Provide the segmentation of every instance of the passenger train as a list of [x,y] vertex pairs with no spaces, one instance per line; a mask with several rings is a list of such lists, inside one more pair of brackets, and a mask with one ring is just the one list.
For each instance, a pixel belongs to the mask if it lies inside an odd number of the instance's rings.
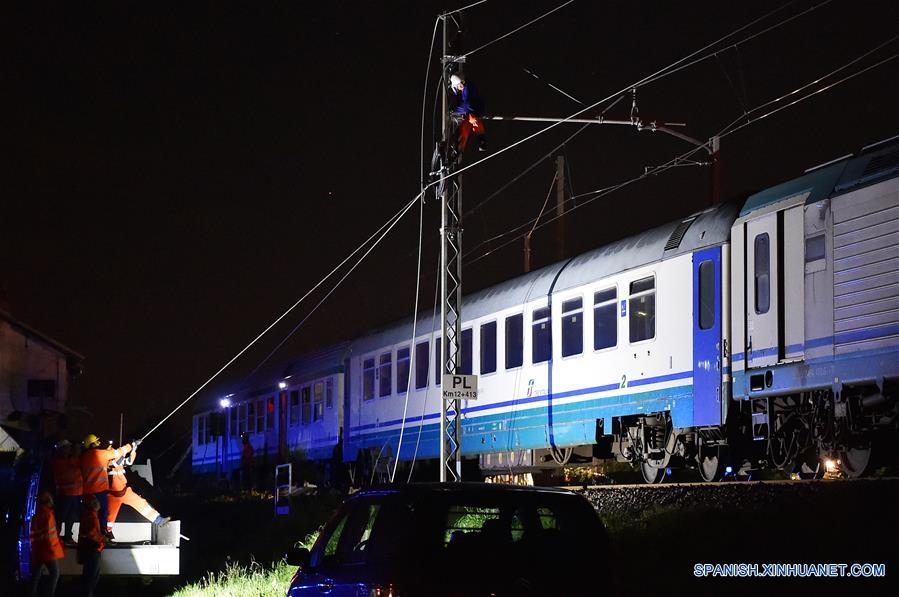
[[[740,205],[722,204],[463,297],[460,372],[479,375],[479,398],[462,404],[462,457],[477,461],[484,475],[614,457],[632,464],[649,484],[661,482],[670,468],[694,469],[706,481],[718,480],[727,468],[774,468],[809,476],[822,475],[824,459],[839,460],[844,474],[857,477],[870,470],[881,435],[896,443],[899,366],[899,137],[806,171],[802,176],[750,196]],[[438,367],[440,322],[427,312],[418,316],[414,340],[412,318],[296,359],[274,375],[255,378],[252,389],[194,415],[193,460],[194,473],[230,474],[239,467],[242,433],[248,433],[258,460],[272,466],[289,458],[308,461],[323,470],[343,466],[360,477],[377,463],[434,459],[439,456],[440,378]]]

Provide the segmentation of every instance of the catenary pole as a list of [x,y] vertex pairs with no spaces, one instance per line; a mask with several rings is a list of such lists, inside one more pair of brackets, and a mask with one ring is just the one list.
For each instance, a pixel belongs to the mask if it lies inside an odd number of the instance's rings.
[[[448,53],[448,14],[442,14],[443,49],[441,61],[442,75],[442,166],[439,174],[443,179],[439,186],[441,202],[441,323],[440,374],[454,374],[458,372],[459,350],[460,346],[462,274],[461,265],[462,252],[461,243],[461,176],[449,178],[455,170],[454,133],[449,113],[448,90],[448,78],[453,65],[462,62]],[[441,400],[440,482],[461,482],[461,454],[460,449],[461,427],[461,400]]]

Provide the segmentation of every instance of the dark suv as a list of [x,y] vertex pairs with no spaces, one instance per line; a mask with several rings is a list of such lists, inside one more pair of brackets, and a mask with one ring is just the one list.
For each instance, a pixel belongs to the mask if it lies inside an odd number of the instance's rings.
[[603,525],[586,498],[565,490],[472,483],[450,484],[416,484],[365,490],[350,496],[324,528],[311,550],[293,549],[288,555],[288,563],[299,566],[288,591],[289,597],[325,594],[334,597],[497,595],[572,595],[606,593],[611,589],[609,544]]

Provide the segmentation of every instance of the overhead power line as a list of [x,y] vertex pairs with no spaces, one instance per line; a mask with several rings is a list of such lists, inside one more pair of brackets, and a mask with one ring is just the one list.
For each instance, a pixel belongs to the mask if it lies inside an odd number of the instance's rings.
[[514,34],[552,14],[575,1],[573,0],[568,0],[562,4],[516,28],[460,56],[459,59],[468,57]]

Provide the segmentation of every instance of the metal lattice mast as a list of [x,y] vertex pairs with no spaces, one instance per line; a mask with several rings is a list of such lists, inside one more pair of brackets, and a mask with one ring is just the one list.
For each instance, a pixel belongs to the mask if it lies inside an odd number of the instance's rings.
[[[439,186],[441,199],[441,319],[442,323],[441,346],[441,374],[454,374],[458,372],[460,343],[462,282],[461,215],[461,181],[459,177],[445,179],[455,171],[454,137],[450,118],[448,100],[448,80],[449,70],[456,61],[455,57],[448,55],[447,18],[446,13],[442,17],[443,36],[442,69],[442,165],[440,176],[445,178]],[[461,454],[460,450],[461,424],[460,400],[441,400],[440,482],[461,481]]]

